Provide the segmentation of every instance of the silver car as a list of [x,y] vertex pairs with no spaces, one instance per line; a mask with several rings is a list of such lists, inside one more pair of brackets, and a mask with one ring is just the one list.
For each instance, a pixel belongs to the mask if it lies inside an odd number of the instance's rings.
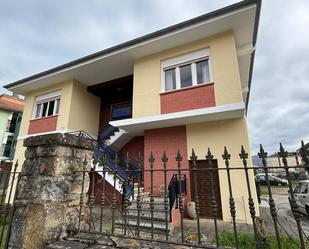
[[293,194],[295,198],[299,208],[299,211],[304,214],[309,216],[309,180],[302,180],[304,181],[300,181],[293,191]]

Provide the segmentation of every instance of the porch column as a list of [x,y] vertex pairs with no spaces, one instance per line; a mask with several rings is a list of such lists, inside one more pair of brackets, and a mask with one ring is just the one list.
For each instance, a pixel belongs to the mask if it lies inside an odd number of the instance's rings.
[[[50,134],[40,136],[30,137],[24,140],[24,146],[27,147],[25,154],[25,160],[22,167],[21,177],[17,189],[17,194],[9,244],[9,249],[39,249],[43,248],[45,244],[55,241],[65,233],[68,228],[77,228],[78,222],[79,200],[82,187],[82,182],[83,174],[75,171],[82,171],[84,166],[83,161],[86,157],[86,170],[90,170],[90,161],[92,157],[96,142],[92,140],[70,134]],[[87,192],[89,185],[89,176],[85,173],[84,187],[84,191]]]

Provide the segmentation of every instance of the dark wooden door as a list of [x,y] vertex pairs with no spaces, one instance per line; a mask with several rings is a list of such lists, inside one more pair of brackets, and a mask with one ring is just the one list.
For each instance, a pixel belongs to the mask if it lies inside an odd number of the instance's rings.
[[[211,203],[212,196],[211,183],[211,176],[208,162],[205,160],[197,160],[197,167],[199,170],[196,174],[197,181],[197,185],[200,207],[200,217],[213,218],[212,208]],[[216,197],[217,209],[217,218],[222,220],[222,211],[220,191],[219,177],[217,169],[212,171],[214,191]],[[194,177],[192,171],[190,177],[191,186],[192,200],[194,200],[195,192],[194,181]],[[217,168],[217,162],[215,159],[212,164],[212,168]]]

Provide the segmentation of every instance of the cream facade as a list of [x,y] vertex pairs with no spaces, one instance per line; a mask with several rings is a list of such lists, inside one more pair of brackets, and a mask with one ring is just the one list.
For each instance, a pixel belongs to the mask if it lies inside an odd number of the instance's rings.
[[[206,165],[205,156],[209,147],[220,169],[225,167],[222,156],[225,145],[231,155],[230,167],[243,167],[239,154],[242,145],[249,154],[248,167],[252,166],[246,118],[246,109],[249,95],[259,12],[256,2],[246,2],[218,11],[217,15],[202,16],[189,22],[183,23],[155,33],[100,52],[40,74],[8,85],[8,89],[24,94],[27,97],[17,145],[15,160],[23,161],[25,149],[22,144],[25,137],[55,132],[85,131],[100,142],[107,129],[111,127],[120,129],[116,136],[113,132],[103,138],[111,144],[116,143],[120,150],[124,148],[136,152],[135,146],[142,150],[144,158],[148,158],[150,152],[162,153],[166,146],[170,152],[169,157],[173,158],[178,146],[186,156],[184,164],[189,167],[191,152],[193,148],[202,164]],[[232,184],[238,221],[251,223],[248,202],[248,196],[244,171],[231,170]],[[229,192],[226,171],[218,170],[218,182],[221,199],[222,219],[230,222],[229,201]],[[59,111],[54,98],[48,98],[38,106],[37,98],[56,92],[60,97]],[[250,185],[255,204],[257,202],[253,171],[249,170]],[[165,60],[176,61],[179,57],[188,59],[163,68]],[[149,165],[145,162],[144,169],[148,169]],[[167,90],[167,81],[172,89]],[[35,115],[40,111],[39,118]],[[196,59],[196,54],[202,55]],[[167,141],[164,145],[159,142]],[[194,58],[189,57],[194,54]]]
[[[145,57],[142,58],[134,62],[134,78],[133,101],[133,117],[141,117],[161,114],[160,109],[161,78],[161,61],[183,55],[192,52],[204,49],[209,48],[211,57],[210,60],[215,91],[216,106],[242,102],[243,102],[242,93],[236,51],[234,33],[230,31],[218,35],[207,38],[188,44]],[[147,105],[143,104],[147,102]]]

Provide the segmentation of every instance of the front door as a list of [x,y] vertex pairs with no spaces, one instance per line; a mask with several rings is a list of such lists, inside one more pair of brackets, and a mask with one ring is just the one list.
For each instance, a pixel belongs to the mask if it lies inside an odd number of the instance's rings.
[[[205,160],[198,160],[196,162],[198,170],[196,174],[197,180],[197,187],[199,199],[200,209],[200,217],[213,218],[211,202],[212,198],[211,181],[211,176],[208,162]],[[222,213],[221,202],[220,189],[218,171],[214,169],[212,172],[214,192],[216,197],[217,209],[217,218],[222,220]],[[192,171],[190,176],[191,188],[191,192],[192,200],[194,200],[195,193],[194,180],[194,176]],[[217,168],[217,162],[215,159],[212,164],[212,168]]]

